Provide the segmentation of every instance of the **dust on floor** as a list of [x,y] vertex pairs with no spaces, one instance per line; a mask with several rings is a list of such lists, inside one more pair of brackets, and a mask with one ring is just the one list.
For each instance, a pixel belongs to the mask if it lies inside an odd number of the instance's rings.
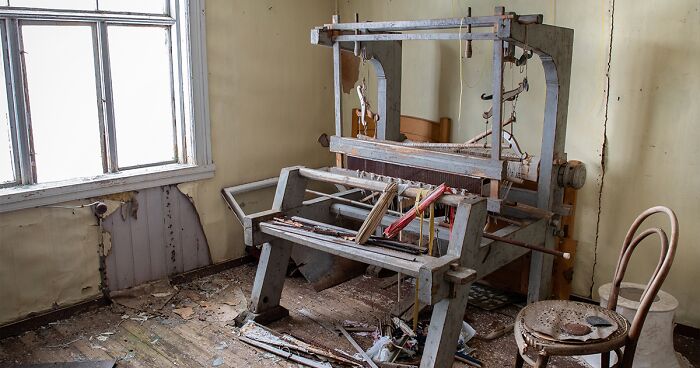
[[[112,305],[55,322],[17,337],[0,340],[0,363],[41,363],[117,359],[119,367],[162,367],[167,366],[190,367],[297,367],[296,363],[292,363],[243,343],[237,337],[237,329],[229,324],[238,312],[246,308],[246,297],[250,296],[255,270],[255,265],[245,265],[168,289],[147,290],[133,300],[126,299]],[[350,354],[356,353],[349,342],[328,326],[347,320],[376,326],[380,320],[385,321],[396,300],[396,285],[383,290],[375,277],[361,276],[346,283],[317,293],[301,278],[287,278],[281,302],[291,312],[289,317],[274,323],[268,327],[326,349],[340,349]],[[512,367],[516,351],[512,333],[491,341],[474,339],[468,344],[477,349],[473,355],[484,362],[484,367]],[[482,335],[505,324],[512,323],[518,308],[513,305],[489,312],[470,306],[464,318]],[[570,359],[555,359],[550,367],[584,367],[577,362]],[[366,349],[372,345],[371,336],[352,335]],[[407,280],[401,283],[402,295],[409,295],[413,285]],[[466,367],[461,363],[455,362],[454,367]]]

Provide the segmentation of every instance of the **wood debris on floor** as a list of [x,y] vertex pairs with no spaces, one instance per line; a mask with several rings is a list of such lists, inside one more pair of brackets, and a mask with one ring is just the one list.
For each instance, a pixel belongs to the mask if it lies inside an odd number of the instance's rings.
[[[93,361],[115,359],[118,367],[162,367],[167,366],[190,367],[298,367],[297,363],[242,341],[242,331],[233,325],[234,316],[246,308],[255,273],[255,265],[246,265],[176,286],[162,285],[141,291],[109,306],[76,315],[15,337],[0,340],[0,365],[60,362]],[[265,327],[279,336],[287,336],[298,344],[324,351],[340,360],[355,361],[361,358],[354,347],[337,329],[341,325],[361,348],[367,350],[373,345],[380,324],[390,320],[390,312],[396,301],[397,285],[382,288],[386,281],[367,276],[360,276],[348,282],[317,293],[301,278],[287,278],[281,304],[290,310],[290,316]],[[469,306],[464,319],[479,332],[468,344],[474,350],[471,354],[482,362],[484,367],[500,367],[513,365],[516,349],[511,330],[489,341],[484,338],[492,332],[512,323],[518,308],[512,305],[489,312]],[[554,360],[552,367],[584,367],[576,361]],[[408,297],[413,287],[411,278],[401,281],[402,295]],[[454,367],[466,367],[463,363],[455,362]]]

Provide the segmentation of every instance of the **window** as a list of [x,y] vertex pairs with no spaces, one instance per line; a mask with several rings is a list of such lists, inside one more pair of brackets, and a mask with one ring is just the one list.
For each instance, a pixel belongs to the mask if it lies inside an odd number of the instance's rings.
[[214,173],[211,161],[206,93],[206,67],[203,28],[203,0],[0,0],[0,205],[0,212],[81,198],[211,177]]

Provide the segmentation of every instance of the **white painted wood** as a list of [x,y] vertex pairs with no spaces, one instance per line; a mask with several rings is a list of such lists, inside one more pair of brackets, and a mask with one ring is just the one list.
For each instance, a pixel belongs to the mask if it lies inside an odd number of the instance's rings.
[[[185,127],[187,155],[183,156],[180,163],[130,170],[86,178],[80,178],[45,184],[32,184],[31,165],[25,164],[29,157],[27,149],[28,138],[16,142],[16,151],[21,155],[15,160],[22,163],[22,182],[27,185],[0,188],[0,213],[121,192],[204,179],[213,177],[214,167],[212,163],[210,124],[208,106],[208,92],[205,25],[205,0],[180,0],[184,14],[179,19],[166,15],[96,12],[84,12],[65,10],[0,8],[0,15],[23,20],[46,21],[82,20],[88,22],[117,22],[123,24],[159,24],[176,27],[181,31],[179,37],[183,42],[173,46],[186,60],[178,74],[188,82],[178,84],[179,90],[174,92],[184,97],[186,107],[181,120]],[[18,116],[26,115],[25,107],[18,105]],[[12,65],[15,76],[21,75],[21,71],[14,66],[16,62]],[[18,83],[14,89],[23,94],[23,87]],[[8,48],[12,55],[18,55],[14,48]],[[7,28],[16,33],[16,20],[13,27]],[[12,123],[22,119],[12,118]],[[114,169],[116,161],[109,166]],[[15,77],[7,80],[20,80]],[[9,37],[14,41],[18,37]]]
[[208,246],[195,209],[189,199],[174,186],[166,186],[159,188],[152,188],[140,191],[133,197],[139,206],[134,219],[132,211],[133,203],[128,201],[105,219],[103,223],[104,229],[112,235],[112,247],[106,259],[106,267],[108,286],[111,291],[124,289],[150,281],[189,271],[211,264]]
[[249,308],[254,314],[260,314],[273,309],[280,305],[281,294],[284,284],[287,268],[291,254],[292,248],[292,243],[278,238],[271,243],[264,243],[255,277]]
[[206,42],[206,25],[205,21],[206,13],[205,0],[189,0],[188,22],[189,30],[189,51],[190,63],[190,69],[192,96],[193,125],[194,137],[193,141],[194,149],[194,162],[200,165],[211,165],[213,161],[211,151],[211,140],[209,106],[207,57]]
[[214,176],[214,165],[199,165],[172,164],[163,166],[135,169],[113,174],[106,174],[91,178],[75,179],[52,183],[39,184],[0,189],[0,213],[82,199],[130,191],[210,178]]

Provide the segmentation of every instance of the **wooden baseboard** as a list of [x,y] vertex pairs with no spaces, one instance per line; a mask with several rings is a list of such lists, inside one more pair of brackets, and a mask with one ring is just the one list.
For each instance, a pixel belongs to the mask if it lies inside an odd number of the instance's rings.
[[[96,309],[100,307],[109,305],[112,302],[107,298],[103,296],[99,296],[92,299],[80,302],[72,305],[30,314],[26,318],[0,326],[0,339],[21,334],[26,331],[32,330],[56,321],[68,318],[76,314]],[[254,258],[250,256],[246,256],[241,258],[222,262],[217,264],[210,265],[170,277],[171,284],[181,284],[198,278],[207,276],[249,263],[253,262]]]
[[247,255],[241,258],[234,259],[211,265],[202,267],[194,270],[171,276],[170,279],[171,284],[176,284],[174,285],[185,283],[193,280],[199,278],[211,275],[233,268],[241,266],[245,264],[254,262],[256,260],[251,256]]
[[12,336],[16,336],[21,334],[26,331],[32,330],[48,324],[55,321],[68,318],[75,314],[92,310],[104,306],[109,305],[111,301],[100,295],[99,297],[81,302],[72,305],[59,308],[31,314],[24,319],[1,326],[0,327],[0,339]]

